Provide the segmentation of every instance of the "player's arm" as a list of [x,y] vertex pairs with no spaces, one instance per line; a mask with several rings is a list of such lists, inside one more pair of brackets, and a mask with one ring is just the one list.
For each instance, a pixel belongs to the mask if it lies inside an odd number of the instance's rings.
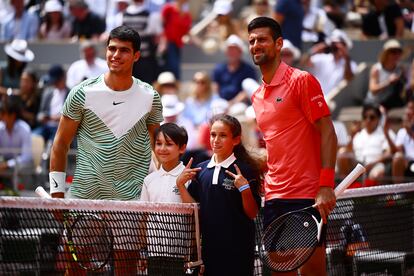
[[69,118],[63,115],[60,120],[59,126],[55,137],[51,151],[50,164],[50,172],[49,179],[50,177],[51,196],[58,198],[64,198],[65,178],[65,174],[67,158],[67,154],[71,143],[76,134],[79,124],[79,122]]
[[337,139],[331,118],[330,116],[326,116],[317,120],[314,124],[320,133],[321,137],[321,164],[322,166],[319,185],[320,185],[315,201],[317,208],[319,211],[324,222],[326,224],[326,219],[329,214],[334,208],[336,203],[336,199],[334,191],[334,179],[335,171],[334,171],[336,159],[337,147]]
[[160,127],[160,124],[148,124],[147,127],[149,133],[151,144],[152,150],[154,150],[155,142],[154,133],[155,135],[155,130]]

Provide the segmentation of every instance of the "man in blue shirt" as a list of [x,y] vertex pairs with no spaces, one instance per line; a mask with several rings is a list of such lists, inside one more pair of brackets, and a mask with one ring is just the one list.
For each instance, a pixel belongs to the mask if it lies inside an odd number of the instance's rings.
[[14,170],[18,168],[19,178],[14,180],[27,185],[31,177],[30,170],[33,168],[32,153],[31,130],[29,125],[19,118],[21,107],[19,99],[17,96],[7,96],[0,104],[0,182],[10,187],[14,184],[13,181]]
[[233,103],[246,99],[246,96],[242,96],[242,81],[247,78],[257,79],[256,69],[252,66],[242,60],[242,57],[245,46],[242,40],[237,35],[230,35],[226,42],[226,51],[227,61],[217,64],[213,72],[213,80],[217,86],[217,90],[220,97]]

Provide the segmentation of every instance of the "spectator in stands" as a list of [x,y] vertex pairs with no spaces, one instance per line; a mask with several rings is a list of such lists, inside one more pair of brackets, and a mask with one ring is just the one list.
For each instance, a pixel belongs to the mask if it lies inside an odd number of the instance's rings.
[[115,6],[113,12],[115,14],[112,14],[108,13],[106,17],[106,28],[105,37],[101,37],[103,41],[103,38],[107,38],[107,36],[112,29],[123,24],[123,17],[124,13],[129,6],[132,5],[131,0],[115,0],[113,1]]
[[404,116],[403,121],[403,126],[397,133],[396,141],[395,139],[396,152],[393,158],[392,168],[393,182],[395,183],[399,183],[403,182],[405,178],[409,178],[407,180],[411,182],[414,177],[414,101],[412,98],[407,104],[405,108]]
[[43,19],[43,23],[40,25],[39,36],[40,39],[52,41],[56,41],[68,39],[71,37],[71,25],[69,21],[65,17],[63,11],[63,6],[59,0],[48,0],[45,4],[43,10],[45,14]]
[[404,105],[404,102],[402,98],[402,94],[406,81],[404,68],[400,65],[403,50],[401,45],[396,39],[391,39],[384,43],[382,51],[379,56],[379,61],[371,67],[369,79],[369,90],[366,97],[365,102],[378,104],[383,106],[388,109],[396,107],[400,107]]
[[34,70],[28,68],[23,71],[20,80],[20,88],[19,95],[21,99],[22,103],[21,117],[33,130],[37,125],[37,115],[39,111],[40,105],[40,95],[38,87],[38,79],[37,75]]
[[1,41],[10,41],[14,39],[30,40],[34,40],[38,37],[39,23],[39,18],[37,14],[25,10],[24,4],[25,0],[9,0],[13,8],[13,12],[7,16],[1,24],[0,37]]
[[301,36],[303,28],[304,10],[302,5],[301,0],[278,0],[274,7],[274,13],[273,17],[280,25],[282,29],[282,34],[283,38],[287,39],[293,43],[297,48],[302,49],[302,40]]
[[64,69],[59,65],[54,65],[48,70],[47,81],[48,85],[45,89],[42,94],[41,103],[39,112],[37,116],[37,120],[40,126],[36,128],[33,132],[40,135],[44,138],[45,142],[53,141],[59,123],[64,102],[68,94],[69,90],[66,86],[66,77]]
[[248,23],[255,18],[261,16],[271,17],[272,15],[271,8],[268,0],[254,0],[252,1],[252,5],[251,7],[246,9],[242,12],[243,24],[243,25],[247,27]]
[[244,37],[246,32],[241,32],[239,26],[238,20],[232,17],[232,13],[233,9],[231,1],[223,0],[216,0],[214,4],[212,11],[212,15],[216,17],[209,23],[204,30],[196,34],[192,34],[191,38],[193,43],[199,47],[207,54],[214,54],[220,49],[221,49],[230,35],[237,35],[240,37]]
[[5,53],[7,54],[7,62],[0,63],[0,88],[6,89],[9,88],[20,88],[20,79],[23,71],[29,62],[33,61],[34,57],[34,53],[29,49],[26,41],[24,40],[16,39],[9,43],[4,46]]
[[30,127],[27,123],[20,119],[21,105],[19,97],[15,96],[7,96],[4,101],[0,102],[0,173],[0,181],[10,188],[12,188],[13,182],[13,173],[16,168],[18,170],[19,176],[18,183],[23,183],[27,185],[32,175],[26,173],[33,168],[32,152],[31,131]]
[[329,19],[324,9],[323,9],[311,4],[311,0],[302,0],[302,3],[305,15],[303,21],[303,28],[301,37],[303,42],[311,42],[315,43],[325,41],[326,37],[329,37],[336,27],[334,23]]
[[161,43],[166,47],[161,47],[159,51],[164,52],[165,60],[164,71],[171,71],[179,81],[181,78],[181,49],[184,45],[183,38],[190,30],[192,22],[192,18],[189,11],[188,0],[176,0],[164,5],[161,12],[164,29],[163,37]]
[[301,51],[290,42],[289,40],[285,39],[283,41],[283,46],[281,50],[281,60],[290,66],[294,66],[300,59],[301,55]]
[[143,81],[151,84],[156,80],[160,70],[157,57],[158,47],[163,30],[162,24],[159,14],[149,12],[143,0],[134,0],[128,7],[123,15],[123,19],[122,24],[130,27],[136,30],[140,35],[142,41],[139,61],[134,64],[133,76]]
[[321,85],[325,97],[343,80],[350,81],[353,77],[357,69],[357,65],[356,62],[352,61],[349,52],[353,45],[352,42],[343,30],[336,29],[326,41],[314,45],[310,50],[308,54],[304,56],[302,62],[317,79]]
[[245,101],[249,101],[244,93],[240,93],[242,90],[242,81],[247,78],[257,79],[257,74],[255,68],[246,62],[242,60],[243,53],[245,50],[245,46],[241,38],[235,35],[231,35],[226,41],[226,47],[225,49],[227,61],[221,62],[216,65],[213,71],[213,76],[212,78],[217,88],[218,94],[220,97],[228,101],[232,104],[236,102]]
[[89,10],[88,5],[84,0],[69,0],[69,6],[70,12],[73,17],[72,28],[72,37],[77,40],[88,39],[99,39],[100,35],[105,32],[105,20],[98,15],[93,12]]
[[400,38],[403,36],[404,30],[404,20],[401,9],[395,1],[385,0],[370,0],[371,8],[369,12],[362,17],[362,32],[365,37],[372,38],[386,39],[391,37]]
[[194,74],[193,79],[193,83],[192,92],[189,97],[185,101],[185,108],[183,114],[187,119],[191,120],[193,124],[197,127],[204,123],[208,123],[209,114],[210,114],[213,101],[219,97],[213,93],[211,80],[207,72],[199,71]]
[[357,161],[362,164],[367,168],[368,179],[372,180],[378,183],[382,182],[386,173],[386,164],[390,162],[392,155],[396,149],[393,141],[395,140],[395,134],[390,128],[386,118],[383,119],[383,124],[380,123],[382,114],[378,106],[370,104],[365,104],[362,112],[363,122],[363,128],[353,136],[352,142],[348,150],[349,155],[338,156],[338,164],[340,175],[347,175],[354,166]]
[[108,70],[107,65],[105,60],[97,56],[97,51],[96,47],[94,43],[90,41],[85,41],[80,43],[80,50],[82,58],[76,61],[71,64],[67,71],[67,75],[66,86],[71,89],[72,88],[84,80],[90,78],[96,77],[100,75]]
[[154,87],[158,93],[162,96],[163,95],[169,94],[174,95],[178,95],[179,91],[179,84],[176,79],[173,73],[166,71],[168,72],[163,72],[158,76],[157,80],[154,85]]
[[173,94],[164,94],[161,98],[163,109],[163,115],[164,119],[163,123],[174,123],[180,126],[185,128],[188,134],[189,138],[187,145],[187,150],[192,150],[198,148],[197,142],[198,138],[198,134],[192,122],[188,119],[182,115],[184,108],[184,103],[179,100],[177,95]]

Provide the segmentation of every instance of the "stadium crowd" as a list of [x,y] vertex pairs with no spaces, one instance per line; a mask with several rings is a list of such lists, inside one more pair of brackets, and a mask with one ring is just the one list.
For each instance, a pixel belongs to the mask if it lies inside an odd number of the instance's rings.
[[[160,94],[163,107],[164,123],[175,123],[186,128],[189,138],[183,159],[186,164],[192,156],[195,164],[211,157],[209,121],[216,114],[227,113],[239,119],[243,128],[243,141],[247,149],[265,164],[266,157],[262,135],[257,127],[250,98],[261,82],[257,69],[244,56],[248,47],[246,26],[256,16],[269,16],[277,20],[282,27],[284,42],[282,58],[285,63],[311,72],[319,80],[328,105],[337,86],[343,81],[350,82],[358,73],[358,65],[350,54],[355,39],[379,40],[384,44],[378,60],[371,68],[365,100],[359,104],[363,107],[359,120],[346,124],[338,120],[334,122],[338,140],[338,155],[336,175],[338,179],[346,175],[357,161],[368,168],[363,185],[396,183],[410,180],[414,175],[414,102],[412,94],[414,87],[414,63],[406,59],[409,54],[399,40],[412,37],[414,30],[414,2],[405,0],[335,0],[255,0],[245,1],[246,7],[235,1],[220,0],[212,1],[174,0],[170,1],[140,0],[30,0],[1,0],[0,5],[0,39],[3,43],[7,59],[0,62],[0,183],[10,188],[28,189],[30,180],[16,177],[16,171],[26,174],[29,170],[34,173],[39,165],[33,153],[33,137],[42,137],[46,155],[53,142],[64,102],[70,90],[85,79],[96,77],[107,71],[106,61],[99,55],[98,49],[105,45],[110,31],[116,26],[127,25],[138,31],[142,39],[140,60],[134,65],[133,76],[153,85]],[[30,48],[30,42],[60,42],[80,44],[80,58],[67,67],[61,64],[51,64],[45,75],[30,66],[36,55]],[[184,79],[181,70],[184,44],[192,44],[211,55],[223,50],[226,59],[217,63],[211,71],[197,71],[191,79]],[[391,109],[405,108],[400,123],[392,126],[387,116]],[[71,146],[76,152],[76,140]],[[305,50],[304,43],[312,46]],[[12,186],[15,182],[24,184]]]

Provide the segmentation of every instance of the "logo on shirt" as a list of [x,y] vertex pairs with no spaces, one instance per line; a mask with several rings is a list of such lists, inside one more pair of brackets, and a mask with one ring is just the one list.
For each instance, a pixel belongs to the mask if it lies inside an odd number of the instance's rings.
[[173,193],[177,195],[181,195],[180,194],[178,187],[175,185],[172,190],[172,194]]
[[283,100],[283,98],[279,97],[277,97],[276,100],[276,102],[282,102]]
[[222,186],[227,190],[233,190],[237,188],[234,185],[234,179],[224,178],[223,181]]
[[125,102],[117,102],[113,101],[113,104],[114,106],[117,105],[124,103]]

